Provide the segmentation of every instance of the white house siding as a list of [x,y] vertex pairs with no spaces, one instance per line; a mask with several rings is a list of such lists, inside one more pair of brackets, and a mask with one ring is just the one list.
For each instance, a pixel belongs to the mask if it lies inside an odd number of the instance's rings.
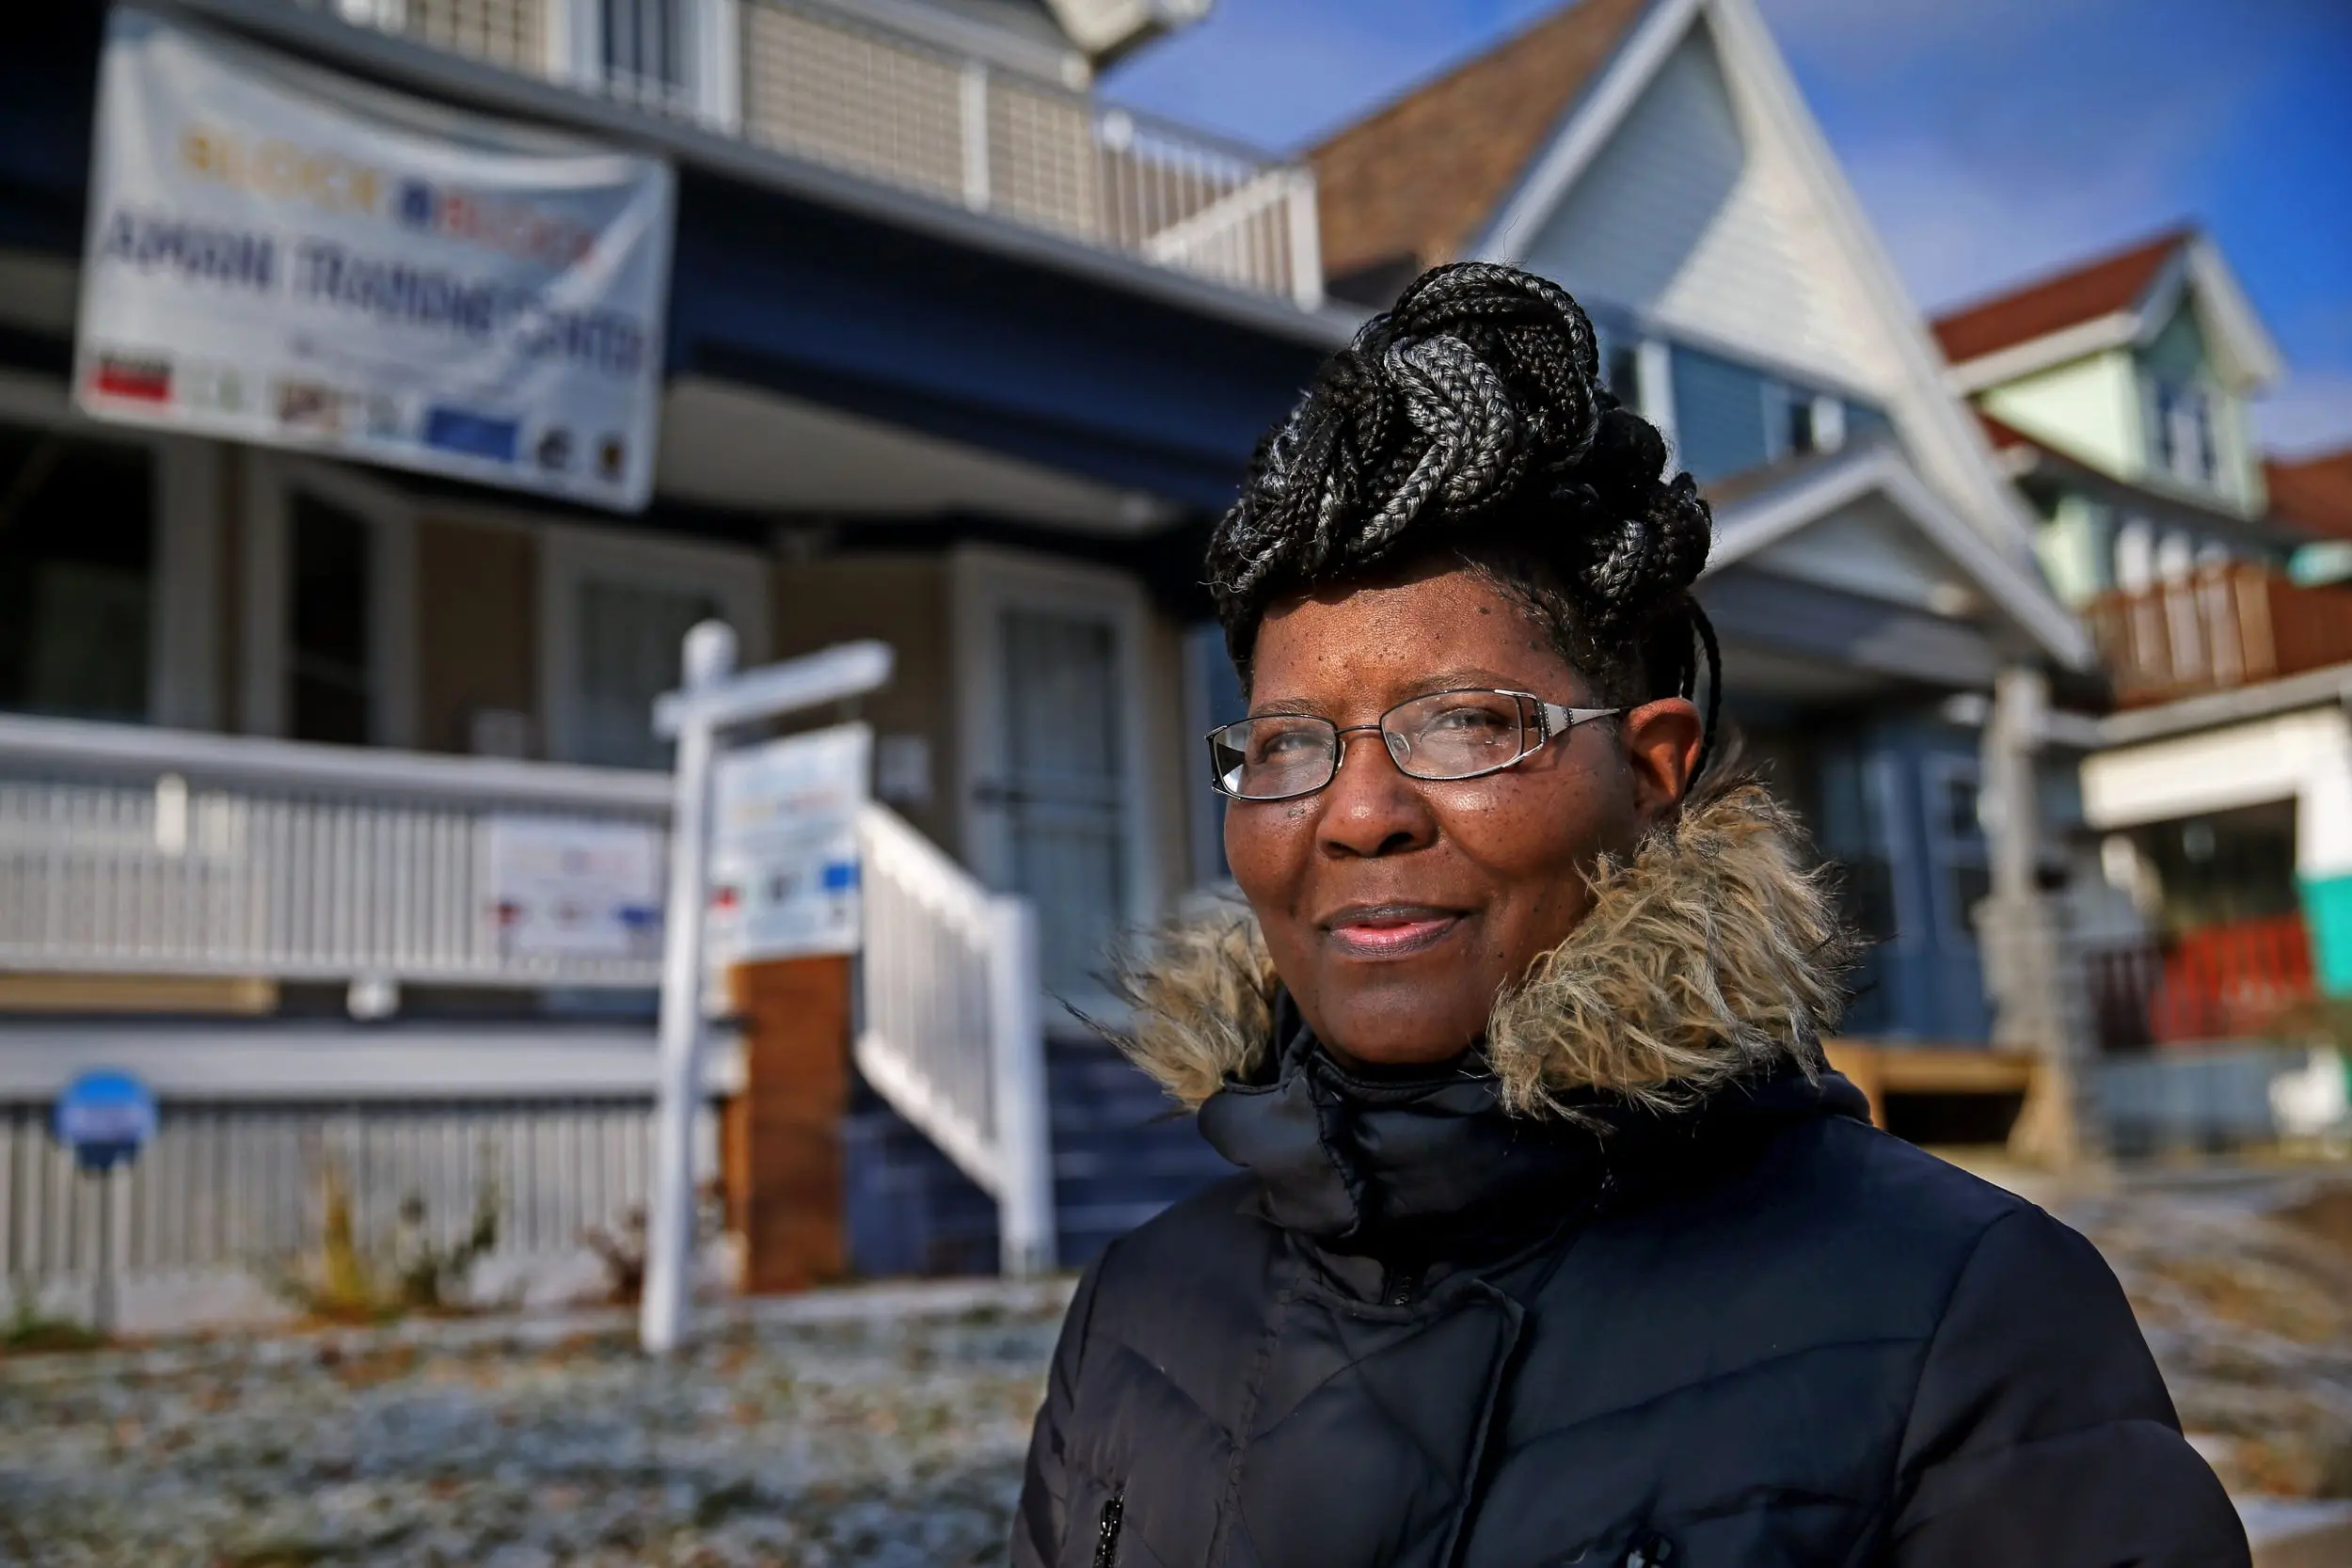
[[1525,262],[1581,294],[1640,310],[1661,325],[1885,397],[1892,396],[1902,372],[1854,305],[1859,288],[1847,260],[1810,212],[1810,198],[1790,156],[1772,136],[1758,135],[1736,100],[1707,27],[1695,26],[1673,54],[1529,246]]

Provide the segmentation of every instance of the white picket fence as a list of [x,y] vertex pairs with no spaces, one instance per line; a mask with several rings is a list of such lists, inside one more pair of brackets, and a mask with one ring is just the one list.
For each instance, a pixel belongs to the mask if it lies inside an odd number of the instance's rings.
[[1012,42],[940,7],[834,0],[290,0],[367,26],[709,128],[787,156],[1250,293],[1319,307],[1323,288],[1316,190],[1311,170],[1184,126],[1098,102],[1054,76],[1068,56],[1027,42],[1011,62]]
[[[512,815],[664,831],[671,799],[667,776],[0,716],[0,970],[51,975],[213,976],[534,988],[650,990],[659,980],[658,928],[628,958],[517,953],[503,942],[485,835]],[[500,1164],[508,1250],[575,1244],[584,1224],[608,1225],[644,1198],[644,1101],[620,1108],[587,1084],[573,1097],[553,1093],[526,1112],[450,1094],[408,1106],[166,1105],[162,1139],[127,1179],[117,1246],[126,1269],[223,1267],[282,1249],[317,1218],[318,1160],[341,1148],[370,1172],[369,1202],[390,1203],[416,1188],[437,1218],[464,1223],[483,1159]],[[1022,901],[993,895],[896,815],[875,805],[863,817],[866,919],[855,1058],[877,1091],[998,1200],[1007,1269],[1026,1273],[1053,1264],[1054,1224],[1034,914]],[[0,1256],[12,1278],[39,1283],[78,1273],[93,1246],[89,1188],[48,1144],[34,1105],[18,1104],[0,1149]]]

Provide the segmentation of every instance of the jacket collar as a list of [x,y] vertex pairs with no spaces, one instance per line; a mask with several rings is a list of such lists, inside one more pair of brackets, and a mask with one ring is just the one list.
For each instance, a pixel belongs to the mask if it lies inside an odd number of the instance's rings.
[[1349,1072],[1319,1047],[1279,986],[1251,914],[1236,904],[1170,925],[1130,954],[1119,978],[1134,1014],[1117,1043],[1176,1099],[1200,1112],[1201,1132],[1222,1153],[1261,1176],[1266,1216],[1286,1228],[1345,1249],[1390,1248],[1423,1231],[1466,1243],[1465,1221],[1518,1229],[1518,1196],[1545,1193],[1534,1212],[1558,1214],[1562,1191],[1590,1187],[1726,1122],[1860,1112],[1861,1095],[1823,1068],[1818,1040],[1836,1019],[1847,943],[1819,873],[1804,868],[1799,832],[1760,785],[1735,783],[1688,806],[1678,822],[1651,834],[1629,863],[1604,863],[1593,875],[1595,905],[1574,934],[1498,1000],[1479,1051],[1456,1063],[1403,1077]]

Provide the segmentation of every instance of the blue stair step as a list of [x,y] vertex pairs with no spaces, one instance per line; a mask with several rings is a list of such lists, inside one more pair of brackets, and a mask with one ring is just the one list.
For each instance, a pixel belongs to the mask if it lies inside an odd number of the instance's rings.
[[[1106,1043],[1089,1037],[1052,1040],[1048,1048],[1048,1095],[1060,1261],[1066,1267],[1082,1267],[1111,1242],[1171,1203],[1231,1173],[1232,1168],[1200,1136],[1190,1118]],[[845,1128],[845,1181],[852,1269],[866,1275],[993,1273],[998,1262],[995,1203],[876,1094],[860,1083]]]

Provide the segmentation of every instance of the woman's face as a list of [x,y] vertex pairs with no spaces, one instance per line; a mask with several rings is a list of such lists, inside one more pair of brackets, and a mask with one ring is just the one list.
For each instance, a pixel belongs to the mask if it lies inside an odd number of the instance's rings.
[[[1641,834],[1681,800],[1702,731],[1691,703],[1672,698],[1572,729],[1502,772],[1456,782],[1423,782],[1402,774],[1373,730],[1346,735],[1339,774],[1321,793],[1277,802],[1229,801],[1225,835],[1230,866],[1260,921],[1278,972],[1321,1041],[1346,1059],[1391,1064],[1444,1061],[1481,1037],[1495,994],[1567,937],[1590,908],[1586,873],[1601,854],[1629,855]],[[1475,687],[1524,691],[1566,706],[1603,706],[1590,684],[1554,650],[1538,621],[1477,570],[1454,565],[1430,567],[1396,581],[1289,602],[1266,615],[1254,646],[1250,713],[1308,713],[1344,726],[1374,724],[1395,705],[1423,693]]]

